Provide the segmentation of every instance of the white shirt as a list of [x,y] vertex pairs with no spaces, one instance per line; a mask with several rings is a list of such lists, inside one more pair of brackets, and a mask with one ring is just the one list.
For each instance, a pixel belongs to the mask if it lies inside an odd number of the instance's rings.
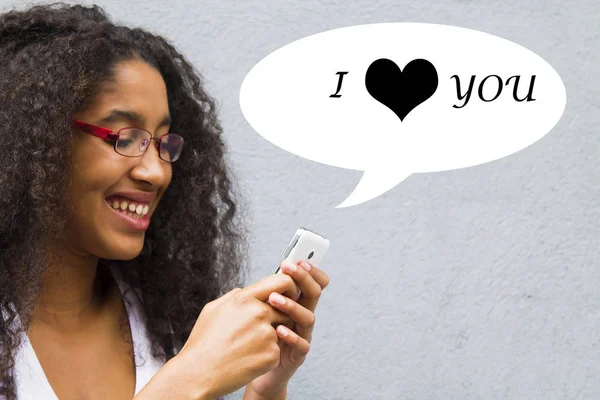
[[[151,353],[151,345],[147,335],[147,331],[142,318],[143,314],[137,292],[133,290],[126,290],[131,287],[122,280],[116,270],[110,269],[120,289],[129,319],[133,344],[136,368],[135,395],[141,390],[163,365],[162,361],[154,358]],[[27,335],[23,334],[22,344],[15,358],[15,377],[17,389],[17,399],[22,400],[59,400],[49,383]]]

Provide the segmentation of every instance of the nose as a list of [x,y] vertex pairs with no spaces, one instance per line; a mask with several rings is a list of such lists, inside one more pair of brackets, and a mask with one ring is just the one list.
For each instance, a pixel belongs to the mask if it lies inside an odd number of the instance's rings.
[[164,185],[168,175],[167,169],[171,168],[170,163],[164,161],[160,159],[157,147],[151,143],[143,155],[137,158],[138,162],[132,170],[131,175],[133,179],[146,182],[155,187]]

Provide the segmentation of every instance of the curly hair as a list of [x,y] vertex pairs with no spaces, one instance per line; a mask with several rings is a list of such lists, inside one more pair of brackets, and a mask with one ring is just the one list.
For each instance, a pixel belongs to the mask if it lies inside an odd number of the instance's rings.
[[[131,261],[99,259],[99,268],[117,268],[123,280],[140,293],[154,356],[170,359],[185,343],[203,306],[243,283],[248,276],[243,261],[246,248],[245,232],[240,221],[240,202],[233,188],[233,181],[214,101],[204,90],[201,76],[168,40],[139,28],[131,28],[111,22],[102,7],[56,3],[34,6],[24,10],[12,10],[0,16],[0,108],[0,310],[4,316],[0,321],[0,396],[15,400],[14,359],[23,333],[30,326],[32,313],[41,288],[41,278],[47,266],[45,237],[64,238],[67,219],[69,154],[74,133],[70,120],[100,90],[99,85],[114,76],[114,68],[120,62],[135,58],[143,60],[156,68],[165,81],[172,120],[171,131],[184,133],[185,147],[180,160],[172,164],[173,172],[172,180],[152,218],[141,253]],[[13,323],[18,316],[22,324]]]

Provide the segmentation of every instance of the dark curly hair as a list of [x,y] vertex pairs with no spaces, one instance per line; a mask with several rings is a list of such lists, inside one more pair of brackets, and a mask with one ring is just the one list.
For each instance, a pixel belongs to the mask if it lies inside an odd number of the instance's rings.
[[[239,200],[234,192],[230,167],[227,162],[221,127],[217,119],[214,100],[204,91],[201,74],[165,39],[140,28],[131,28],[113,23],[101,7],[56,3],[34,6],[24,10],[12,10],[0,16],[0,174],[0,309],[4,317],[0,321],[0,396],[15,400],[14,360],[22,333],[30,327],[33,309],[41,287],[41,278],[46,268],[44,237],[64,238],[67,219],[69,154],[74,133],[70,120],[98,92],[100,83],[111,79],[116,64],[131,59],[141,59],[158,69],[166,84],[173,132],[184,132],[185,147],[180,160],[172,164],[173,174],[171,182],[152,218],[141,253],[130,261],[100,260],[98,268],[117,268],[123,280],[140,292],[155,357],[172,358],[186,341],[202,308],[209,302],[245,282],[247,275],[243,260],[246,248],[245,231],[240,222]],[[21,324],[13,323],[18,315]]]

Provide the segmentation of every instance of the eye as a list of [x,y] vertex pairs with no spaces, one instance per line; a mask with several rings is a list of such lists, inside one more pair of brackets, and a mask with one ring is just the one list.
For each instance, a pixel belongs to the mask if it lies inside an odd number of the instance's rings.
[[117,148],[121,149],[125,149],[131,146],[135,146],[139,143],[141,143],[147,138],[148,133],[142,130],[137,129],[125,129],[121,131],[117,144]]
[[118,148],[124,148],[129,146],[135,141],[132,139],[125,138],[127,139],[120,138],[118,141]]

